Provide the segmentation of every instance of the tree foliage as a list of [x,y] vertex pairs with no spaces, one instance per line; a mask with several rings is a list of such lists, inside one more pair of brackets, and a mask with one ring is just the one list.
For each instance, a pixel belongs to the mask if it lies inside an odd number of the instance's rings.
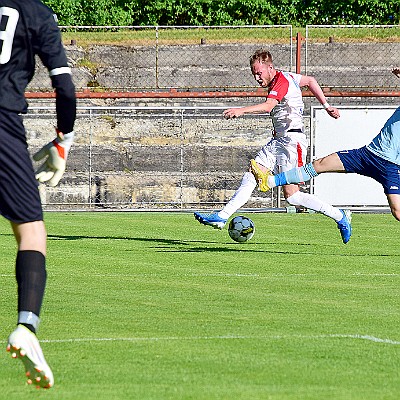
[[60,25],[76,25],[81,26],[90,25],[94,25],[98,26],[103,25],[117,26],[126,25],[133,25],[132,14],[132,7],[135,2],[116,0],[43,0],[43,3],[50,7],[54,11],[58,18]]
[[303,24],[352,24],[399,24],[400,20],[400,2],[397,0],[328,0],[304,0],[302,9],[299,10],[300,22]]
[[42,0],[45,4],[52,8],[58,17],[60,25],[109,25],[113,26],[124,25],[192,25],[196,26],[207,25],[267,25],[290,24],[297,26],[329,24],[400,24],[400,4],[399,0],[257,0],[155,0],[151,2],[146,0]]

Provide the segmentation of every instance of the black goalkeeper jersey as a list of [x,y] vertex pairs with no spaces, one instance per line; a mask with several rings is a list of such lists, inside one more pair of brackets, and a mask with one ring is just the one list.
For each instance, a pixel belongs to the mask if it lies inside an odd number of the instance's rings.
[[70,69],[67,62],[67,58],[61,40],[61,36],[54,12],[38,0],[0,0],[0,108],[23,114],[27,111],[27,104],[24,93],[27,86],[35,73],[35,54],[39,57],[49,72],[53,87],[56,93],[57,122],[59,130],[65,133],[72,132],[76,114],[76,106],[75,89],[72,81]]

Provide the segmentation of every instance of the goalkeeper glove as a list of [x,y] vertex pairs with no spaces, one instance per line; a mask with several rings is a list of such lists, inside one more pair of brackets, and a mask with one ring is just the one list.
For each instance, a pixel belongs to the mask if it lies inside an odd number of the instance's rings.
[[46,157],[48,158],[45,161],[37,170],[35,174],[36,178],[39,182],[47,182],[48,185],[53,187],[58,184],[66,168],[66,161],[68,153],[74,139],[74,131],[64,134],[57,129],[56,128],[57,135],[56,139],[42,147],[38,152],[33,155],[34,161],[39,161]]

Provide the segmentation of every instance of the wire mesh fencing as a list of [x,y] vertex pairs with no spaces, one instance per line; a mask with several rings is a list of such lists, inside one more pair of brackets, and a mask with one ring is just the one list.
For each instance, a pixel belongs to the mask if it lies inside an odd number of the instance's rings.
[[395,67],[399,67],[400,37],[400,25],[394,25],[359,25],[355,26],[339,25],[307,25],[306,30],[306,36],[303,44],[302,65],[302,73],[315,76],[323,87],[334,89],[348,88],[356,91],[361,89],[384,90],[400,90],[400,80],[389,72]]
[[[112,91],[159,90],[179,89],[192,90],[231,90],[237,88],[253,88],[257,85],[249,71],[249,56],[260,48],[274,46],[274,54],[282,69],[293,70],[293,42],[291,25],[273,26],[237,26],[203,27],[194,26],[108,27],[61,27],[64,43],[77,90],[81,91],[86,89],[103,92]],[[41,91],[52,90],[47,73],[38,61],[37,66],[38,72],[28,88],[33,91]]]
[[[272,51],[276,68],[315,76],[327,95],[333,105],[365,105],[397,102],[398,93],[400,82],[390,71],[398,66],[400,26],[306,26],[304,40],[297,47],[291,25],[278,26],[194,27],[62,27],[63,39],[77,91],[99,94],[98,98],[80,102],[76,130],[76,142],[69,157],[67,171],[59,186],[55,188],[40,186],[44,209],[72,209],[219,208],[231,198],[248,166],[248,162],[265,142],[271,131],[271,122],[268,116],[255,115],[227,121],[222,119],[223,108],[211,106],[216,102],[200,95],[206,90],[229,93],[231,105],[239,105],[254,100],[251,95],[259,96],[249,66],[249,58],[257,48],[266,48]],[[54,137],[55,109],[44,105],[31,107],[25,117],[28,139],[32,152]],[[52,90],[47,70],[38,62],[37,73],[28,88],[31,97],[51,97]],[[200,100],[193,102],[204,106],[189,107],[186,99],[179,102],[173,99],[162,104],[145,96],[151,92],[161,94],[175,91],[198,92]],[[263,194],[255,191],[246,207],[280,207],[280,191]],[[141,92],[143,101],[131,101],[120,94],[124,91]],[[316,105],[314,97],[305,97],[305,112],[308,116],[310,107]],[[235,97],[235,89],[248,89],[247,97]],[[380,92],[386,96],[377,97],[367,93],[366,89]],[[306,134],[310,131],[306,115]],[[117,96],[109,97],[113,90]]]
[[[244,172],[248,169],[249,161],[266,141],[271,132],[271,121],[267,115],[251,116],[233,120],[224,120],[221,107],[79,107],[76,126],[76,141],[70,153],[65,174],[59,185],[54,188],[40,185],[43,206],[45,210],[73,209],[210,209],[219,208],[231,198],[240,183]],[[29,146],[32,153],[54,137],[55,110],[51,107],[32,107],[25,118]],[[277,197],[275,192],[263,194],[255,190],[246,207],[252,208],[277,207]]]
[[[258,48],[268,48],[272,52],[276,67],[283,70],[296,71],[315,76],[323,87],[330,89],[350,88],[354,90],[370,89],[383,90],[399,90],[400,81],[387,73],[394,67],[398,67],[398,56],[400,48],[400,27],[396,25],[308,25],[305,29],[305,36],[298,47],[291,25],[267,26],[153,26],[99,27],[89,26],[61,27],[63,39],[77,91],[92,91],[105,94],[111,91],[156,91],[160,92],[172,90],[201,91],[207,90],[220,91],[232,91],[237,89],[254,90],[257,86],[249,71],[249,56]],[[36,92],[52,92],[49,75],[38,60],[37,73],[27,89]]]

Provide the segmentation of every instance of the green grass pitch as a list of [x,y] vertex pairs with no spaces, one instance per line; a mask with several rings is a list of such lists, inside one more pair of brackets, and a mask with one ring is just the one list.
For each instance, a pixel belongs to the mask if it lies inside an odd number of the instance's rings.
[[16,286],[14,274],[15,243],[7,221],[0,221],[1,335],[4,347],[1,364],[0,385],[2,399],[113,400],[139,399],[250,400],[264,399],[283,400],[355,400],[398,399],[400,391],[400,263],[399,249],[400,224],[387,214],[353,214],[353,238],[343,246],[335,222],[317,214],[300,214],[246,213],[256,224],[256,233],[251,241],[243,244],[233,242],[225,230],[219,231],[201,225],[188,213],[99,213],[46,213],[45,218],[49,237],[47,262],[48,282],[38,335],[47,359],[55,374],[55,387],[48,391],[40,391],[25,384],[22,362],[13,360],[5,351],[6,339],[16,323]]

